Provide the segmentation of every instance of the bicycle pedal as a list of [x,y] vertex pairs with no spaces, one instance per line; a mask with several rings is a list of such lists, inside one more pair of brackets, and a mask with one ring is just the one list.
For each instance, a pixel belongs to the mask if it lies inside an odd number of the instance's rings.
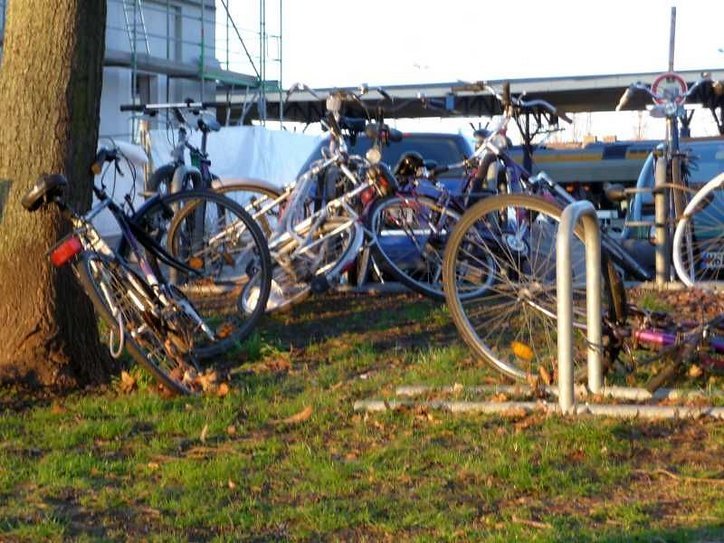
[[330,284],[326,276],[322,275],[320,276],[316,276],[311,280],[310,285],[311,291],[315,294],[321,294],[328,291],[330,288]]

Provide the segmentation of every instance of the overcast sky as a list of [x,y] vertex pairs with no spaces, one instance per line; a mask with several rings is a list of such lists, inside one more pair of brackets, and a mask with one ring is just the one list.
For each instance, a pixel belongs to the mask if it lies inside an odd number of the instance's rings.
[[[285,83],[303,81],[315,87],[359,84],[424,83],[428,82],[659,71],[667,68],[672,0],[508,0],[496,2],[488,0],[358,0],[284,0],[283,5],[283,58]],[[688,0],[677,2],[675,69],[722,68],[724,56],[718,49],[724,48],[724,2],[720,0]],[[267,0],[267,9],[276,2]]]

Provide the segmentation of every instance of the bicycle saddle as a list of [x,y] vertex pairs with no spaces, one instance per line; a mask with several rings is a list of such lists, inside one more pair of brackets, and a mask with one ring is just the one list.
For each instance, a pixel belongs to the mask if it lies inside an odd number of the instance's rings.
[[201,115],[198,119],[198,127],[201,131],[205,133],[212,132],[217,132],[220,130],[221,126],[217,119],[211,116],[207,115]]
[[621,202],[627,199],[628,196],[625,192],[625,187],[621,184],[605,184],[604,187],[604,192],[606,197],[612,202]]
[[68,184],[67,178],[60,174],[43,174],[37,180],[33,186],[24,196],[21,201],[24,208],[31,212],[35,211],[45,204],[57,198],[62,197],[64,189]]
[[349,130],[353,132],[359,133],[364,132],[367,122],[365,118],[359,118],[343,116],[340,120],[339,123],[340,128]]
[[401,156],[394,168],[394,172],[396,176],[408,177],[417,175],[419,170],[425,165],[425,161],[423,157],[419,152],[413,151],[408,151]]

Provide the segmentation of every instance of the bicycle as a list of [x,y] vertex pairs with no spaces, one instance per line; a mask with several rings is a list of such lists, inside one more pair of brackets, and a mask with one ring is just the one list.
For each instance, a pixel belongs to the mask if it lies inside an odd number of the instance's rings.
[[696,192],[687,205],[677,223],[673,238],[673,262],[678,277],[687,286],[703,286],[721,289],[724,282],[724,173],[721,173]]
[[[189,99],[180,103],[142,104],[121,105],[121,111],[139,112],[145,118],[157,120],[165,113],[167,126],[176,128],[177,132],[171,155],[171,160],[153,171],[146,183],[145,195],[173,193],[183,190],[213,190],[231,199],[242,206],[249,213],[253,215],[266,235],[270,235],[277,222],[276,207],[267,205],[268,202],[276,200],[282,193],[276,187],[261,180],[227,180],[221,179],[211,171],[211,162],[207,149],[208,135],[221,129],[220,122],[206,109],[228,104],[221,102],[196,102]],[[155,212],[152,204],[140,206],[133,219],[136,223],[148,222],[148,217]],[[194,130],[201,131],[201,142],[199,147],[192,144],[189,135]],[[189,153],[190,164],[185,160],[186,152]]]
[[[655,177],[652,189],[655,210],[654,223],[641,220],[643,201],[648,189],[642,187],[631,190],[614,185],[608,192],[612,199],[621,200],[633,195],[630,207],[633,211],[633,221],[627,220],[624,234],[633,227],[650,226],[655,230],[656,282],[660,284],[670,280],[673,272],[688,286],[721,287],[724,280],[724,267],[722,250],[724,231],[716,229],[716,224],[724,221],[720,198],[713,197],[705,212],[700,206],[692,208],[685,218],[685,228],[674,242],[672,235],[680,219],[684,216],[688,200],[702,187],[694,185],[689,178],[694,159],[681,149],[679,139],[679,119],[686,116],[684,106],[689,98],[695,95],[704,87],[713,85],[712,80],[705,74],[690,87],[680,75],[673,72],[667,72],[656,77],[650,86],[637,81],[627,88],[616,107],[617,111],[621,110],[635,93],[643,93],[653,101],[651,116],[664,118],[666,123],[666,138],[654,151],[654,167]],[[690,221],[692,209],[697,209],[696,221]],[[672,259],[678,259],[680,265],[672,267]],[[709,195],[715,195],[716,188],[712,188]]]
[[[72,225],[72,231],[50,250],[50,260],[56,268],[71,263],[75,274],[99,315],[109,327],[109,347],[112,356],[119,357],[124,348],[136,362],[148,370],[157,381],[174,393],[187,394],[195,392],[198,386],[195,379],[201,359],[224,351],[250,331],[260,316],[259,312],[243,320],[221,316],[216,311],[205,314],[199,299],[193,299],[181,289],[169,283],[162,272],[161,263],[190,277],[204,279],[203,273],[176,260],[151,236],[132,222],[123,206],[116,204],[108,194],[102,179],[99,186],[93,184],[93,191],[98,203],[84,215],[80,215],[65,203],[63,193],[68,181],[61,175],[42,175],[22,199],[22,205],[31,213],[53,204]],[[260,285],[269,277],[270,260],[263,236],[254,222],[239,206],[214,193],[190,191],[157,198],[157,203],[171,214],[170,205],[185,203],[184,207],[223,206],[227,214],[248,227],[247,248],[247,255],[254,254],[248,263]],[[135,266],[108,245],[93,225],[92,220],[107,209],[115,221],[135,260]],[[105,162],[117,162],[121,157],[116,149],[101,148],[92,169],[98,169]]]
[[[484,143],[485,149],[501,167],[503,185],[516,192],[492,196],[477,203],[465,212],[448,240],[443,261],[443,290],[453,319],[464,340],[475,353],[503,374],[516,379],[528,379],[541,373],[553,375],[556,355],[555,236],[563,208],[573,201],[572,197],[544,173],[533,176],[511,159],[503,136],[514,109],[527,107],[528,103],[520,98],[511,97],[507,86],[501,95],[490,89],[503,105],[503,116]],[[627,326],[630,317],[635,316],[645,323],[651,322],[651,314],[629,306],[618,269],[644,281],[650,280],[650,275],[616,240],[604,231],[602,235],[605,341],[599,348],[604,349],[609,362],[617,357],[627,337],[647,337],[644,326],[638,334],[637,328]],[[587,349],[585,334],[585,270],[584,251],[579,228],[572,252],[575,339],[574,344],[575,359],[582,363]],[[470,297],[466,293],[482,284],[491,285],[482,295]],[[721,326],[718,321],[703,327]],[[695,336],[703,340],[704,333]]]
[[[473,155],[453,164],[439,165],[414,152],[403,155],[395,168],[399,188],[395,194],[375,203],[369,214],[369,224],[378,242],[372,246],[378,259],[396,279],[414,291],[436,300],[444,300],[442,281],[442,263],[446,239],[466,209],[476,201],[494,194],[509,191],[508,183],[494,153],[488,152],[484,144],[495,133],[507,143],[502,126],[490,129],[479,129],[473,132],[478,144]],[[559,118],[569,122],[568,118],[547,102],[540,100],[519,103],[510,113],[525,136],[526,155],[529,159],[533,152],[532,139],[545,130],[550,131],[557,129]],[[454,194],[437,180],[440,174],[457,169],[465,170],[466,183]],[[490,285],[484,283],[461,296],[476,297]],[[407,238],[403,243],[382,243],[385,238]],[[534,115],[539,124],[532,129],[529,115]],[[455,90],[470,90],[476,86],[466,85]],[[528,119],[522,127],[519,118],[523,114]]]
[[[279,221],[268,241],[275,263],[272,282],[272,292],[266,310],[273,311],[288,307],[312,293],[323,293],[345,273],[355,267],[355,261],[364,248],[366,239],[373,243],[363,219],[367,205],[377,196],[390,194],[394,191],[396,180],[389,167],[382,162],[380,147],[386,142],[401,137],[399,132],[364,118],[348,117],[341,114],[343,102],[349,100],[354,101],[367,111],[358,94],[350,91],[335,90],[326,99],[327,112],[321,123],[331,134],[329,147],[311,167],[285,188],[280,197],[267,203],[279,209]],[[364,130],[376,141],[365,157],[348,154],[346,140],[354,138]],[[243,296],[252,304],[256,302],[254,285],[250,283]],[[363,87],[361,94],[368,92]],[[383,96],[385,91],[378,89]]]

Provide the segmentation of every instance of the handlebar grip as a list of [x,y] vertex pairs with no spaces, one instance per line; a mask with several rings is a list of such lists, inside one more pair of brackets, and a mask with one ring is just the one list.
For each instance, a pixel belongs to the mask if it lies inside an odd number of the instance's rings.
[[202,109],[208,108],[227,107],[229,107],[233,104],[229,101],[205,101],[201,102],[201,104]]
[[142,112],[145,110],[146,106],[145,104],[125,104],[120,106],[120,111],[122,112],[131,111],[138,112]]
[[629,86],[624,92],[621,97],[615,109],[615,111],[621,111],[621,110],[628,102],[632,94],[632,90]]
[[562,112],[557,112],[557,115],[558,119],[562,120],[567,123],[570,124],[572,124],[572,119]]
[[98,151],[95,157],[94,161],[91,165],[90,170],[94,175],[98,175],[101,173],[103,166],[105,162],[111,162],[115,161],[118,157],[118,150],[115,148],[110,149],[105,147],[101,147]]

